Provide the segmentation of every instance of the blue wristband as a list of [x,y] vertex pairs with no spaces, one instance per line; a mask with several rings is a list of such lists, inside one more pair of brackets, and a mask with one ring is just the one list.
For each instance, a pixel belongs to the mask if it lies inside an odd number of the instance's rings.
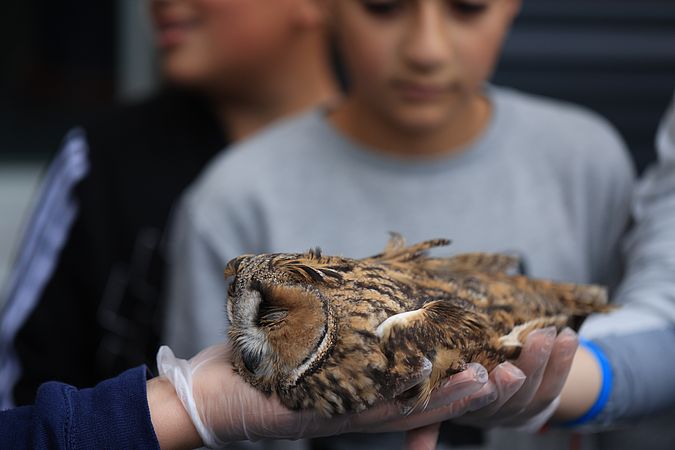
[[593,354],[600,366],[601,370],[601,387],[600,392],[595,402],[586,413],[579,417],[570,421],[559,424],[564,427],[572,427],[581,425],[589,422],[598,416],[607,404],[612,390],[613,382],[613,373],[612,368],[607,358],[601,348],[593,342],[582,338],[579,343]]

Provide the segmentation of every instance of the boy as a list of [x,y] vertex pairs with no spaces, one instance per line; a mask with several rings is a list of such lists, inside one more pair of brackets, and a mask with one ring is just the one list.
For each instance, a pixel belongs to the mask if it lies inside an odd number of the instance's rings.
[[[390,230],[400,231],[410,242],[445,236],[453,239],[452,253],[471,251],[517,251],[524,256],[532,276],[582,283],[614,284],[618,276],[618,244],[627,223],[634,175],[628,155],[616,132],[603,119],[576,107],[486,85],[505,35],[521,3],[517,0],[343,0],[330,2],[335,34],[352,88],[343,102],[332,109],[321,109],[275,127],[216,159],[186,197],[175,223],[167,343],[184,355],[223,339],[225,286],[221,273],[228,259],[243,253],[299,251],[319,244],[326,253],[360,257],[380,252]],[[570,442],[548,435],[549,448],[567,448]],[[539,379],[547,374],[545,358],[537,370]],[[595,368],[588,350],[578,352]],[[569,366],[558,377],[558,393]],[[489,414],[479,425],[494,426]],[[472,436],[462,441],[475,443],[481,439]],[[377,446],[390,445],[380,436]]]
[[164,261],[161,247],[165,225],[174,201],[210,158],[230,142],[244,138],[274,120],[332,98],[337,92],[326,51],[324,13],[313,0],[154,0],[149,2],[156,31],[163,76],[171,88],[140,104],[122,107],[70,133],[52,164],[9,285],[7,302],[0,324],[0,406],[32,403],[39,384],[53,379],[82,387],[90,386],[140,363],[153,366],[159,340],[158,318],[164,303],[161,289]]

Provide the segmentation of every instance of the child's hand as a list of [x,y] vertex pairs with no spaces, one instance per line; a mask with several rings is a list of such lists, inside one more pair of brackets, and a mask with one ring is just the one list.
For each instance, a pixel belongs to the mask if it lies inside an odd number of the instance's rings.
[[427,408],[404,416],[400,405],[394,402],[387,402],[357,414],[346,414],[327,419],[310,410],[292,411],[282,406],[275,396],[268,397],[249,385],[232,370],[230,345],[222,344],[209,347],[188,361],[176,358],[168,347],[162,347],[158,355],[159,373],[171,381],[204,443],[209,446],[221,446],[229,442],[243,440],[276,439],[293,439],[324,436],[352,432],[376,432],[416,430],[409,435],[408,442],[411,448],[426,448],[429,440],[422,427],[454,418],[493,402],[496,397],[492,390],[485,391],[481,388],[488,383],[488,374],[480,364],[470,364],[466,370],[449,378],[445,384],[434,393]]
[[[490,381],[483,389],[495,389],[498,393],[497,400],[484,408],[468,414],[456,421],[461,423],[481,427],[507,426],[512,427],[520,427],[524,430],[534,432],[540,429],[555,411],[559,400],[559,396],[568,375],[578,344],[577,334],[568,327],[557,336],[554,328],[533,331],[528,337],[518,359],[512,363],[502,363],[490,373]],[[521,385],[516,381],[524,374],[525,378]]]

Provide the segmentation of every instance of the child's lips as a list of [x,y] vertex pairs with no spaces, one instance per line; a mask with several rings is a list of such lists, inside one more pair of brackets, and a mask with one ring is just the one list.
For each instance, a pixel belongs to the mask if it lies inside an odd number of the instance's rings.
[[181,44],[186,39],[187,35],[199,25],[199,21],[195,19],[160,19],[156,21],[156,25],[158,45],[162,48],[170,48]]
[[392,83],[395,89],[404,99],[411,101],[429,101],[436,100],[441,97],[446,95],[451,92],[452,88],[451,84],[443,83],[424,82],[405,80],[396,80]]

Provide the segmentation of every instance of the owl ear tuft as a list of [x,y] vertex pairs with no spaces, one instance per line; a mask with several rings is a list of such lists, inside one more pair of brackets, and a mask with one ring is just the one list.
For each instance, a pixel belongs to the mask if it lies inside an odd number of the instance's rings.
[[229,261],[224,271],[224,278],[227,279],[236,275],[243,260],[248,259],[251,255],[242,255],[235,258]]
[[322,255],[322,251],[320,247],[316,246],[315,248],[311,249],[308,250],[305,255],[308,259],[313,260],[321,260]]

